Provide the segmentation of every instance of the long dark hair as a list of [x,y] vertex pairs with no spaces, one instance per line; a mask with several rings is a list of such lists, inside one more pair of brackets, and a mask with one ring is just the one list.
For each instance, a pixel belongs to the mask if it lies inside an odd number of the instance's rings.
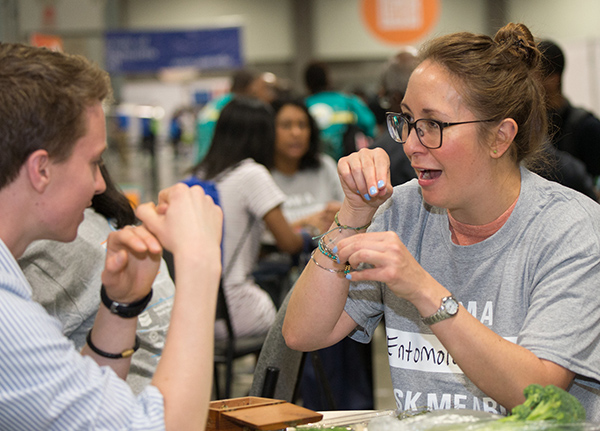
[[92,200],[92,208],[98,213],[109,219],[114,219],[116,223],[116,228],[120,229],[128,225],[136,224],[137,220],[135,213],[129,200],[118,188],[110,176],[106,167],[102,163],[100,170],[106,184],[106,190],[101,194],[95,195]]
[[209,151],[204,159],[192,168],[192,172],[207,180],[213,179],[217,175],[245,159],[250,158],[267,167],[272,166],[275,141],[274,118],[271,107],[256,99],[241,96],[237,96],[224,107],[219,116]]
[[276,99],[272,104],[276,119],[278,113],[284,106],[291,105],[299,108],[306,114],[309,122],[310,134],[308,150],[301,159],[299,165],[299,170],[319,168],[321,162],[319,158],[320,150],[320,139],[319,130],[316,122],[312,116],[303,100],[293,97]]

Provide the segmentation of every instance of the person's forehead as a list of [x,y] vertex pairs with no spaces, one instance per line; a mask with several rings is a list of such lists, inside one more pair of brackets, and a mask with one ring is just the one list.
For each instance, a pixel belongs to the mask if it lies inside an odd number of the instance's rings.
[[[420,110],[433,112],[437,110],[444,111],[449,109],[453,111],[461,111],[468,108],[464,104],[461,94],[457,85],[457,81],[444,67],[439,64],[426,59],[415,70],[411,76],[403,104],[418,105]],[[417,109],[417,106],[408,106],[412,109]]]
[[85,114],[86,120],[86,131],[83,137],[82,137],[76,142],[74,150],[91,157],[96,157],[101,155],[107,148],[106,135],[106,124],[104,111],[102,105],[99,103],[86,108]]

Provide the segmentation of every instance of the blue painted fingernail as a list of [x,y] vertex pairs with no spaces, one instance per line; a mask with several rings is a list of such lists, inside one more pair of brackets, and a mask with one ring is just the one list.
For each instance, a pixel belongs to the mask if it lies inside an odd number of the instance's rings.
[[341,264],[341,262],[339,258],[340,257],[336,257],[336,262],[339,264]]
[[369,190],[370,195],[374,195],[377,194],[378,191],[376,187],[374,186],[372,186]]
[[369,194],[365,194],[363,197],[365,198],[365,200],[369,201],[371,200],[371,196],[370,198]]
[[377,184],[377,187],[380,189],[384,187],[385,186],[385,182],[383,180],[379,180]]
[[345,276],[346,279],[350,280],[352,279],[352,275],[349,273],[348,272]]
[[358,190],[355,191],[357,192],[355,193],[360,194],[360,191]]
[[337,244],[332,250],[333,253],[336,254],[337,254],[338,250]]

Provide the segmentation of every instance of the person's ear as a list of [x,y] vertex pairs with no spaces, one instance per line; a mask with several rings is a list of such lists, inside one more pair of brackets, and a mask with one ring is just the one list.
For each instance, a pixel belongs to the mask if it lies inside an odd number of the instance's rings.
[[505,118],[500,124],[496,133],[494,142],[492,144],[490,149],[492,158],[499,158],[507,152],[513,142],[518,130],[518,126],[515,120],[511,118]]
[[40,193],[44,191],[50,182],[51,175],[51,171],[50,167],[51,163],[49,155],[47,151],[43,149],[39,149],[30,154],[25,163],[25,167],[30,183],[34,189]]

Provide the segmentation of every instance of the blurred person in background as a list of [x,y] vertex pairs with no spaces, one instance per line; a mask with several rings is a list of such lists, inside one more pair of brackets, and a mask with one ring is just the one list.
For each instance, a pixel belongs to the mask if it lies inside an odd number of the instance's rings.
[[304,76],[306,85],[310,94],[304,99],[311,114],[316,121],[321,133],[322,151],[330,156],[336,161],[343,156],[360,148],[367,147],[376,133],[376,120],[374,114],[364,101],[358,96],[334,90],[331,84],[328,70],[325,64],[318,62],[314,62],[307,65]]
[[600,120],[591,112],[583,108],[573,106],[563,93],[563,75],[566,64],[565,55],[559,45],[550,40],[541,40],[538,44],[539,48],[542,53],[542,71],[544,87],[546,91],[549,123],[549,130],[553,145],[559,150],[570,154],[584,164],[588,174],[592,177],[594,183],[600,175]]
[[320,151],[319,129],[302,99],[286,98],[276,100],[272,103],[275,117],[275,151],[271,173],[276,183],[287,196],[282,208],[285,216],[296,228],[304,228],[315,236],[324,232],[330,225],[344,197],[337,174],[337,164],[332,158]]
[[[285,216],[299,231],[304,230],[309,233],[303,253],[296,264],[301,271],[316,246],[316,241],[310,238],[324,233],[331,225],[344,197],[339,181],[336,162],[328,155],[320,152],[319,130],[302,99],[287,99],[275,100],[272,105],[275,113],[275,147],[274,164],[271,172],[276,183],[287,196],[283,206]],[[370,371],[372,361],[370,345],[359,343],[348,337],[333,346],[314,352],[305,359],[300,385],[300,395],[304,407],[314,410],[326,410],[330,407],[318,379],[313,362],[314,355],[318,355],[317,359],[323,367],[336,408],[343,410],[361,410],[374,408],[372,375]]]
[[[235,336],[252,336],[267,333],[275,318],[276,306],[271,296],[257,284],[252,274],[258,262],[262,236],[266,227],[273,236],[277,248],[281,251],[293,254],[299,252],[303,246],[303,239],[287,221],[282,210],[285,195],[274,181],[266,166],[273,165],[275,138],[274,118],[271,107],[256,98],[237,96],[224,107],[217,122],[213,139],[206,157],[192,168],[192,174],[202,180],[209,180],[215,182],[224,216],[224,241],[223,286]],[[216,326],[216,337],[223,340],[226,336],[226,329],[220,320]]]
[[277,92],[277,77],[272,73],[267,72],[263,73],[258,73],[249,69],[242,69],[237,71],[233,74],[231,87],[229,92],[208,102],[198,113],[196,144],[195,164],[203,160],[209,149],[213,136],[216,123],[223,108],[229,102],[235,97],[239,96],[252,97],[267,103],[271,102],[275,99]]

